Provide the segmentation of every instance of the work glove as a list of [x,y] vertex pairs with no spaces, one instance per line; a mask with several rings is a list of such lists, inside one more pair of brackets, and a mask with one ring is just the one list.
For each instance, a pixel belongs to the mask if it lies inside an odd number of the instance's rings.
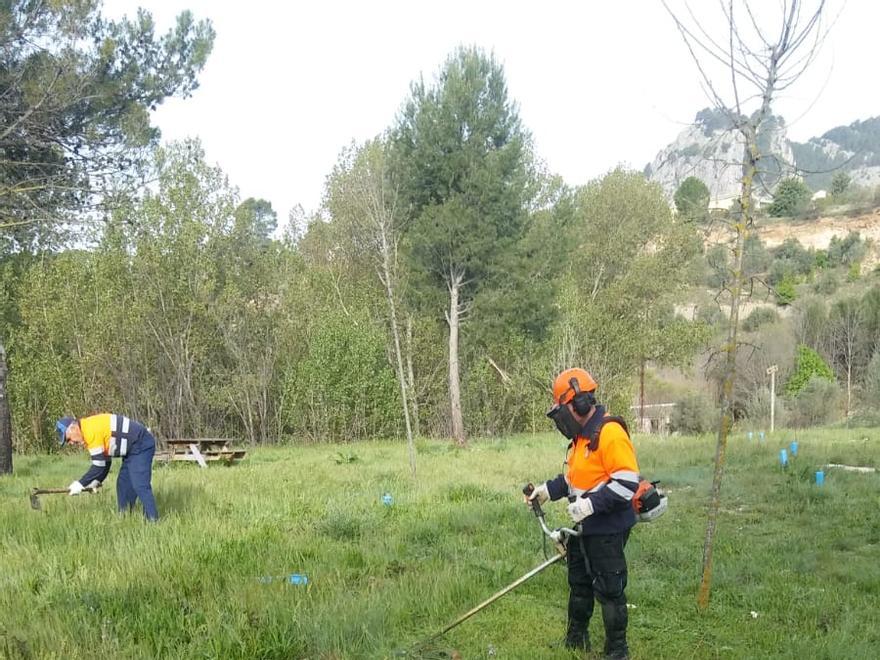
[[84,486],[78,481],[75,481],[70,484],[69,489],[69,495],[73,496],[81,494],[84,490]]
[[96,479],[91,482],[90,482],[86,488],[90,489],[95,490],[99,489],[102,485],[102,483],[98,480]]
[[580,497],[568,505],[567,510],[574,523],[578,523],[580,522],[594,513],[593,505],[590,499],[585,497]]
[[533,509],[533,502],[537,502],[540,506],[551,498],[545,481],[533,489],[532,495],[525,498],[525,502],[529,509]]

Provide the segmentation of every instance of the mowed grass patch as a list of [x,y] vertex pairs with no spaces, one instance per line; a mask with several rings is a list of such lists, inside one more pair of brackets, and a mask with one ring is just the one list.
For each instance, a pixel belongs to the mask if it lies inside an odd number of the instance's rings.
[[[156,525],[115,513],[115,468],[102,494],[76,497],[44,496],[42,513],[30,510],[27,494],[31,486],[63,486],[85,471],[86,456],[18,456],[15,476],[0,479],[0,657],[19,658],[440,658],[457,652],[464,658],[572,658],[553,644],[564,634],[567,592],[564,568],[555,565],[436,641],[422,646],[418,643],[544,560],[536,520],[521,504],[521,486],[559,473],[565,444],[550,434],[474,441],[464,450],[442,442],[421,441],[416,480],[409,475],[407,451],[401,442],[251,450],[246,461],[233,467],[156,466],[153,483],[163,520]],[[716,549],[712,605],[707,613],[695,608],[715,438],[635,438],[644,476],[661,479],[670,494],[670,511],[655,524],[636,526],[629,544],[630,643],[634,658],[880,658],[880,476],[829,470],[823,488],[814,485],[814,470],[830,462],[874,466],[880,465],[880,433],[873,429],[769,434],[764,442],[740,434],[731,438]],[[778,465],[778,450],[797,436],[800,451],[785,471]],[[562,504],[547,505],[551,525],[567,523]],[[601,648],[603,635],[598,608],[591,626],[595,645]],[[307,585],[260,578],[306,574]],[[385,492],[393,496],[391,507],[381,502]]]

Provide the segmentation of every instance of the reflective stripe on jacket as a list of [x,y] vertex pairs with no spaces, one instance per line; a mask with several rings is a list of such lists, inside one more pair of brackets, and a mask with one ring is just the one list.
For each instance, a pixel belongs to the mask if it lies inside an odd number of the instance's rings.
[[81,418],[78,421],[86,447],[91,457],[91,467],[79,481],[87,487],[92,481],[103,482],[109,472],[112,457],[125,457],[148,430],[142,424],[122,415],[104,413]]

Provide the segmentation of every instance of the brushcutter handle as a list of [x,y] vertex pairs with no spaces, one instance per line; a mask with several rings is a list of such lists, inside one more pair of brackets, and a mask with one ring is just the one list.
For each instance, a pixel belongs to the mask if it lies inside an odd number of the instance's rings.
[[[545,517],[540,504],[536,499],[531,502],[532,509],[536,517],[542,518]],[[530,482],[523,487],[522,492],[527,498],[531,496],[535,489],[534,485]]]

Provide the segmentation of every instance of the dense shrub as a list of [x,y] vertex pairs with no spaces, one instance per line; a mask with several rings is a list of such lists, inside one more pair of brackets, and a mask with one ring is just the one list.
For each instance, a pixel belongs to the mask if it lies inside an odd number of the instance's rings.
[[805,345],[799,345],[795,370],[786,385],[785,390],[788,395],[795,396],[814,378],[818,378],[834,382],[834,376],[832,370],[822,357],[814,350]]
[[866,242],[862,240],[858,232],[850,232],[845,238],[841,239],[836,236],[832,237],[827,251],[829,265],[834,266],[849,265],[862,261],[867,253],[867,247]]
[[777,304],[781,306],[786,306],[792,303],[796,298],[796,291],[793,279],[790,277],[786,277],[776,285],[774,291]]
[[779,320],[779,316],[775,309],[768,307],[758,307],[753,310],[743,322],[742,327],[746,332],[753,332],[763,325],[775,322]]
[[795,216],[806,210],[812,197],[812,193],[808,186],[800,179],[792,177],[781,180],[774,193],[772,202],[768,208],[769,214],[774,217]]
[[872,410],[880,416],[880,349],[874,351],[874,353],[867,367],[865,374],[865,378],[862,396],[866,408]]
[[674,194],[674,202],[678,213],[686,218],[702,222],[708,218],[708,208],[710,200],[710,191],[703,181],[691,175],[684,180]]
[[841,390],[837,383],[815,375],[805,385],[798,394],[791,398],[789,402],[789,425],[796,427],[805,427],[826,424],[834,421],[839,418],[842,398]]
[[[771,396],[769,388],[763,387],[755,391],[751,397],[747,401],[744,412],[746,417],[754,426],[761,425],[769,425],[770,415]],[[774,407],[774,425],[777,427],[784,427],[788,424],[787,411],[785,405],[785,400],[777,394]]]
[[719,416],[716,408],[707,396],[699,392],[691,392],[679,399],[671,415],[670,424],[672,431],[684,434],[700,434],[710,432],[715,428]]
[[814,291],[819,294],[826,295],[834,294],[838,289],[840,285],[840,279],[837,273],[833,271],[824,271],[819,277],[813,285]]

